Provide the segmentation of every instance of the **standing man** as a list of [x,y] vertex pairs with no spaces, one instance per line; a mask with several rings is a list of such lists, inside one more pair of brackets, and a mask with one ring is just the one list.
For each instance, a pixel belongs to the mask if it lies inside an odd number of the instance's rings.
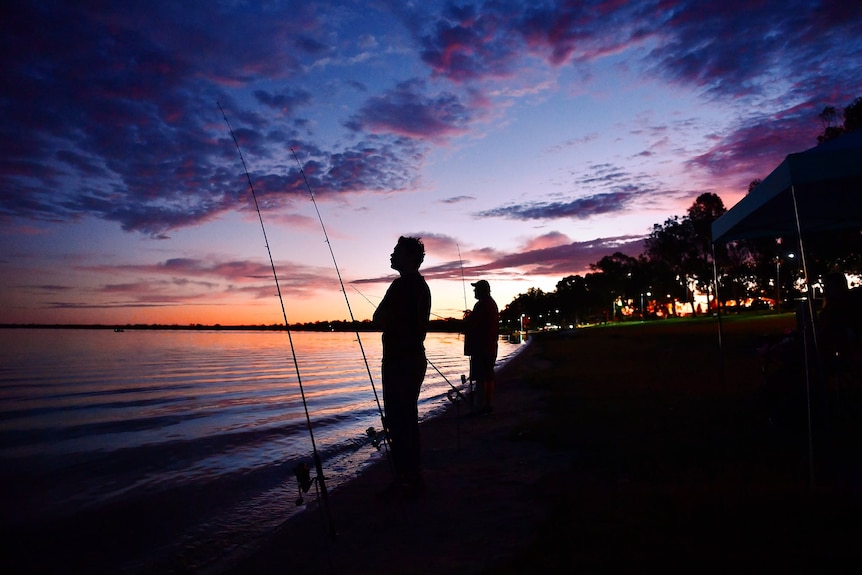
[[421,472],[420,442],[417,404],[427,365],[424,342],[429,325],[431,298],[429,287],[418,270],[424,259],[424,244],[417,238],[401,236],[390,257],[391,267],[401,274],[391,284],[373,316],[373,322],[382,332],[383,351],[382,368],[382,381],[385,416],[384,420],[397,479],[381,495],[387,498],[400,494],[417,497],[425,488]]
[[495,382],[494,373],[494,367],[498,350],[499,322],[499,313],[497,304],[491,296],[489,283],[485,280],[480,280],[472,284],[477,301],[472,311],[466,318],[465,343],[465,354],[470,356],[470,378],[476,382],[476,390],[480,404],[478,408],[480,412],[491,413],[493,404]]

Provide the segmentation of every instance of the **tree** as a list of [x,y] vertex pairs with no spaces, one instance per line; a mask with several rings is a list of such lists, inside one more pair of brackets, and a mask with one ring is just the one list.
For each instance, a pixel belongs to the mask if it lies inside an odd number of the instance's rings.
[[837,125],[838,112],[834,106],[826,106],[818,116],[824,124],[824,131],[817,138],[819,144],[829,141],[847,132],[853,131],[862,128],[862,97],[857,97],[842,111],[843,121],[843,125]]
[[600,274],[588,274],[587,278],[597,295],[610,307],[619,299],[625,301],[635,299],[640,293],[640,288],[642,281],[637,259],[620,252],[616,252],[609,256],[605,256],[596,263],[589,267]]
[[543,327],[551,311],[556,309],[556,293],[547,293],[538,288],[529,288],[525,294],[520,294],[500,312],[500,316],[505,326],[520,326],[521,316],[525,317],[525,326],[534,329]]
[[590,314],[590,294],[585,279],[578,275],[566,276],[556,284],[556,301],[563,323],[577,325]]
[[699,288],[708,291],[713,282],[714,275],[713,262],[713,249],[724,251],[723,245],[713,246],[711,231],[712,223],[727,211],[720,197],[713,193],[704,193],[697,197],[694,203],[688,210],[688,216],[692,227],[694,246],[694,255],[689,264],[689,269]]
[[690,270],[689,264],[694,256],[693,250],[694,236],[690,221],[675,216],[666,220],[664,224],[654,224],[653,230],[644,242],[646,256],[655,266],[666,268],[673,275],[674,283],[680,286],[674,290],[670,293],[678,294],[682,291],[680,299],[687,301],[694,307],[693,295],[688,288],[688,281]]
[[762,181],[762,180],[758,178],[753,180],[749,183],[748,189],[748,193],[751,193]]
[[843,114],[844,118],[844,130],[848,132],[862,129],[862,97],[856,97],[850,105],[846,107]]
[[675,217],[668,219],[663,225],[655,224],[652,232],[645,241],[645,256],[655,264],[661,264],[666,270],[671,270],[677,282],[685,288],[690,303],[694,309],[693,294],[687,289],[690,282],[702,289],[707,289],[711,284],[713,275],[711,225],[719,217],[727,211],[722,201],[715,193],[704,193],[699,196],[688,210],[686,217]]

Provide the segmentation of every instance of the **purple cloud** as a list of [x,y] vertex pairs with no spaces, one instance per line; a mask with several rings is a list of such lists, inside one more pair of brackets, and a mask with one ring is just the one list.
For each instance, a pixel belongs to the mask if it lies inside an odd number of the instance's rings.
[[401,83],[394,89],[380,96],[372,97],[347,124],[352,130],[383,134],[392,134],[409,138],[440,140],[464,133],[472,116],[470,110],[456,95],[449,93],[440,93],[430,97],[424,94],[426,87],[423,82],[413,80]]
[[[643,236],[624,236],[603,238],[573,243],[564,233],[550,232],[528,241],[524,245],[512,252],[504,252],[492,247],[463,250],[463,260],[452,259],[432,266],[424,266],[421,271],[427,280],[460,280],[464,277],[496,277],[509,280],[539,275],[563,277],[570,275],[589,273],[590,265],[599,261],[602,257],[618,251],[634,257],[643,253]],[[426,245],[426,251],[439,254],[453,253],[458,243],[454,237],[437,234],[414,234],[422,237]],[[378,277],[362,278],[352,281],[355,285],[390,283],[394,276],[388,275]]]
[[766,177],[762,167],[777,165],[787,154],[801,151],[815,146],[817,142],[817,135],[823,128],[816,119],[820,110],[807,104],[779,114],[767,115],[751,120],[749,125],[741,126],[725,135],[708,151],[691,159],[688,163],[724,180],[729,176],[737,180],[734,185],[742,191],[752,179]]
[[[597,239],[581,242],[568,241],[557,243],[550,240],[565,238],[562,234],[550,234],[545,237],[530,242],[520,250],[510,253],[502,253],[492,249],[469,254],[463,265],[463,272],[466,277],[493,276],[508,279],[538,275],[563,277],[577,274],[582,275],[590,269],[590,265],[595,263],[605,256],[617,251],[633,256],[640,255],[643,251],[643,236],[625,236]],[[462,273],[461,262],[456,260],[423,269],[423,275],[428,279],[460,279]],[[361,281],[367,283],[377,283],[392,278],[375,278]],[[486,260],[486,263],[478,264],[471,263],[470,258],[473,254],[477,259]]]
[[530,250],[506,255],[486,264],[469,268],[470,274],[486,274],[492,272],[501,272],[508,269],[517,269],[523,275],[539,275],[563,277],[570,275],[583,274],[591,265],[610,253],[618,251],[634,256],[641,254],[643,250],[642,236],[623,236],[610,238],[599,238],[589,241],[572,243]]
[[276,93],[272,93],[262,90],[256,90],[254,93],[255,98],[264,105],[277,110],[283,115],[290,116],[300,107],[311,103],[311,94],[305,90],[293,90],[286,92]]
[[645,200],[654,200],[657,195],[668,194],[672,192],[661,192],[658,184],[652,182],[649,176],[632,174],[612,164],[588,165],[589,170],[573,181],[572,186],[579,190],[605,190],[564,201],[532,201],[502,206],[474,213],[474,217],[500,217],[519,220],[554,219],[566,218],[585,219],[600,215],[621,212],[629,209],[632,204]]
[[[0,219],[67,221],[92,216],[118,223],[123,229],[163,238],[172,230],[204,223],[236,209],[249,209],[246,179],[214,102],[225,103],[265,209],[276,209],[307,193],[289,154],[290,147],[300,152],[315,193],[347,193],[371,190],[400,191],[413,186],[430,143],[446,143],[483,118],[492,88],[481,81],[513,77],[528,58],[542,60],[552,67],[588,67],[603,56],[631,51],[653,78],[700,90],[707,96],[740,109],[746,101],[769,97],[771,112],[746,111],[747,125],[727,134],[693,164],[716,171],[764,155],[785,155],[825,105],[843,106],[853,99],[862,83],[862,67],[844,64],[862,59],[862,6],[840,0],[803,0],[711,3],[692,0],[575,3],[563,1],[444,3],[410,9],[394,2],[386,5],[412,33],[418,59],[426,68],[408,72],[413,79],[379,92],[367,80],[330,79],[325,90],[349,90],[356,100],[345,124],[352,133],[327,148],[311,144],[318,119],[301,116],[320,96],[305,87],[317,64],[340,55],[326,15],[336,12],[303,5],[252,4],[236,11],[227,4],[178,6],[169,2],[102,2],[95,8],[48,0],[12,4],[0,23],[0,79],[5,89],[0,101]],[[582,200],[512,207],[501,214],[531,218],[625,208],[637,190],[621,186],[601,189]],[[367,34],[357,45],[374,51],[376,42]],[[250,89],[251,98],[231,97],[238,87]],[[784,129],[784,139],[768,123],[772,118]]]
[[705,88],[728,97],[757,90],[776,68],[820,76],[824,81],[835,80],[842,67],[829,66],[829,61],[851,57],[845,50],[859,50],[857,40],[862,34],[860,7],[836,0],[791,0],[787,2],[762,2],[754,4],[741,0],[717,3],[688,0],[657,2],[653,0],[617,1],[586,3],[555,1],[538,3],[508,1],[477,4],[448,4],[418,38],[423,59],[436,73],[457,82],[512,75],[525,52],[543,58],[551,65],[560,66],[589,61],[639,45],[651,45],[644,63],[666,79]]
[[[232,210],[249,208],[247,182],[215,101],[224,102],[264,207],[276,208],[307,192],[298,171],[291,168],[289,147],[302,148],[322,169],[315,182],[319,193],[403,189],[411,184],[419,156],[415,144],[395,138],[371,138],[330,153],[303,142],[295,130],[309,125],[295,114],[311,102],[311,93],[299,88],[254,91],[254,101],[267,109],[276,109],[286,122],[280,126],[268,116],[244,108],[223,91],[221,87],[243,85],[261,78],[278,80],[301,72],[295,53],[321,56],[330,48],[313,37],[318,21],[301,7],[291,7],[290,18],[267,7],[247,7],[239,13],[219,14],[217,7],[186,7],[178,11],[171,3],[109,3],[90,11],[64,3],[33,2],[11,8],[0,29],[4,122],[0,128],[0,217],[53,221],[74,220],[87,215],[119,223],[123,229],[165,238],[170,230],[201,224]],[[361,166],[361,158],[375,159],[375,165]]]
[[505,77],[512,74],[512,64],[517,55],[517,43],[512,43],[510,33],[512,25],[504,11],[498,11],[493,4],[483,6],[481,10],[471,5],[459,6],[449,4],[434,25],[433,30],[421,39],[421,58],[436,73],[457,82],[488,76]]
[[500,207],[476,213],[475,217],[501,217],[522,220],[570,218],[585,219],[598,215],[621,211],[631,199],[631,194],[620,192],[599,194],[581,198],[566,202],[531,202]]

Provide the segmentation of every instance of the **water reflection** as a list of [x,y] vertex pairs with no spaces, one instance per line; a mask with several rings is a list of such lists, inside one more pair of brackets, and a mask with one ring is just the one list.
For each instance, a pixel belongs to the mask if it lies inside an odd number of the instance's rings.
[[[215,529],[221,538],[238,536],[230,530],[271,525],[273,513],[288,514],[296,511],[283,505],[292,466],[311,455],[308,434],[293,357],[286,333],[274,332],[55,330],[0,330],[0,462],[5,483],[0,502],[9,512],[3,522],[37,524],[113,503],[129,501],[152,502],[144,507],[156,515],[162,501],[175,499],[183,489],[233,495],[212,504],[217,514],[191,530],[185,543],[205,551]],[[376,455],[364,436],[367,426],[381,427],[371,380],[380,396],[380,335],[373,333],[361,334],[368,363],[367,369],[354,333],[293,333],[292,338],[315,435],[332,488],[352,476]],[[468,366],[459,334],[429,334],[426,344],[430,361],[456,385]],[[421,396],[420,413],[424,417],[447,405],[448,384],[429,365]],[[517,351],[520,347],[501,342],[501,358]],[[179,544],[153,541],[150,546]],[[191,516],[184,519],[192,524],[201,519]]]

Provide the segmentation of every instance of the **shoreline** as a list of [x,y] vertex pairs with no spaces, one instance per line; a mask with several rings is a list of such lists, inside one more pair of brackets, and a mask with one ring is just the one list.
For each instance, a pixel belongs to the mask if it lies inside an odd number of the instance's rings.
[[353,575],[378,573],[506,575],[536,573],[597,573],[620,572],[704,573],[801,571],[844,572],[855,561],[862,498],[862,380],[841,380],[841,411],[830,415],[830,428],[816,427],[813,451],[807,447],[804,417],[792,425],[776,426],[763,403],[764,357],[759,354],[764,341],[794,329],[793,315],[725,323],[719,349],[716,323],[636,325],[538,337],[499,374],[494,414],[488,417],[461,418],[460,430],[451,410],[421,427],[428,492],[418,499],[380,503],[373,497],[389,478],[387,467],[378,463],[329,497],[339,537],[330,542],[319,513],[313,511],[283,525],[267,539],[212,575],[335,573]]
[[[333,542],[327,537],[328,527],[316,502],[302,513],[287,520],[263,540],[203,572],[208,575],[271,573],[283,569],[293,573],[438,573],[449,569],[454,560],[471,572],[497,550],[476,553],[490,512],[495,514],[499,500],[526,501],[540,471],[554,465],[554,456],[533,442],[525,418],[542,408],[540,394],[515,383],[534,353],[536,342],[531,341],[498,370],[496,408],[492,416],[470,416],[468,407],[450,403],[442,413],[421,423],[423,465],[428,491],[416,500],[378,501],[374,495],[392,479],[386,458],[379,458],[356,477],[329,493],[330,508],[337,534]],[[501,531],[498,541],[502,549],[510,550],[529,537],[543,515],[538,501],[508,510],[505,519],[492,528]],[[474,490],[467,483],[479,472],[490,481]],[[518,476],[504,485],[490,486],[496,476]],[[520,471],[507,468],[512,457],[524,468]],[[485,467],[489,456],[497,465]],[[438,560],[444,557],[445,567]]]

